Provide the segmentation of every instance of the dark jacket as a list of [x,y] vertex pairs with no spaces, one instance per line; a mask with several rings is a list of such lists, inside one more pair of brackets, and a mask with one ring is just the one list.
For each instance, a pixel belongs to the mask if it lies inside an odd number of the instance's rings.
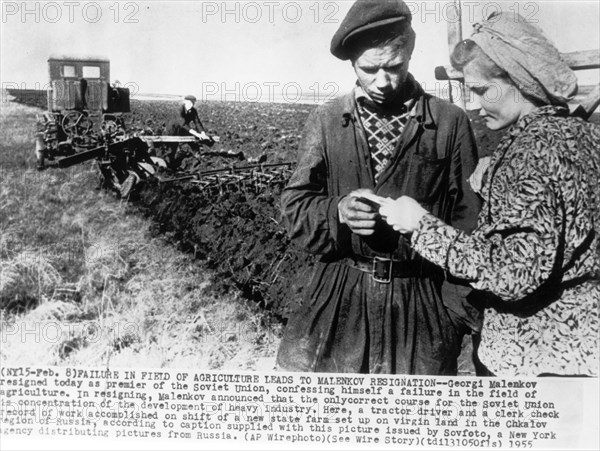
[[[371,187],[378,195],[395,198],[404,195],[413,197],[435,215],[463,230],[473,229],[481,203],[466,181],[477,165],[477,152],[468,118],[459,108],[425,93],[417,86],[417,99],[394,156],[375,185],[366,135],[358,115],[354,92],[317,108],[310,116],[300,144],[298,166],[282,196],[282,212],[292,239],[308,252],[322,256],[297,319],[291,319],[279,352],[278,361],[283,368],[302,371],[393,372],[431,374],[452,374],[456,372],[456,358],[461,348],[456,314],[462,307],[446,309],[441,302],[441,286],[444,276],[410,248],[408,239],[380,220],[374,235],[366,238],[353,234],[347,226],[339,223],[337,207],[341,199],[355,189]],[[391,257],[421,271],[414,277],[395,279],[390,285],[378,286],[369,275],[341,263],[347,256]],[[410,328],[414,333],[400,344],[395,337],[407,334]],[[432,327],[439,332],[424,332]]]
[[204,127],[200,119],[197,111],[195,107],[193,107],[189,110],[186,111],[185,106],[181,106],[180,115],[183,118],[184,122],[181,127],[185,130],[189,132],[190,129],[193,129],[198,132],[205,131]]
[[463,230],[473,230],[481,202],[466,181],[476,166],[477,152],[468,118],[460,108],[422,92],[413,110],[415,114],[407,123],[397,153],[375,186],[371,167],[369,150],[365,133],[359,119],[353,94],[349,94],[315,110],[308,120],[300,146],[298,167],[282,195],[283,214],[289,226],[290,235],[307,251],[333,258],[354,253],[368,255],[387,255],[392,251],[395,258],[416,258],[408,247],[409,240],[384,226],[374,238],[366,240],[352,234],[346,226],[339,227],[337,206],[342,197],[359,188],[372,188],[378,195],[396,198],[404,194],[413,197],[438,217]]

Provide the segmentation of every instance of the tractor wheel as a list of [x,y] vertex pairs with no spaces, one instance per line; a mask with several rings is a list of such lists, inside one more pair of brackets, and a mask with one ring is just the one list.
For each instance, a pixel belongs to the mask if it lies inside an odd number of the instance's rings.
[[92,126],[92,121],[84,114],[78,111],[70,111],[64,115],[63,119],[61,124],[64,132],[70,137],[83,136],[91,130]]

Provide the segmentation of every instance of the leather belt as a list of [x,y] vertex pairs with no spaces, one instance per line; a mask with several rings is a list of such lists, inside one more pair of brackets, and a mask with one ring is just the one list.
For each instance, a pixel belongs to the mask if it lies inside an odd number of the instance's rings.
[[420,277],[430,275],[428,263],[423,267],[423,262],[413,261],[400,261],[382,257],[374,257],[370,258],[361,256],[353,256],[340,261],[350,267],[372,275],[373,280],[380,283],[390,283],[393,278],[399,278]]

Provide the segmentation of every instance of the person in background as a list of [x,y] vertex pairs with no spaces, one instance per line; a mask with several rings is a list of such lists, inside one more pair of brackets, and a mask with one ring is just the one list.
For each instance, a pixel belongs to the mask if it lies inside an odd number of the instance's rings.
[[183,100],[183,103],[180,110],[180,115],[184,122],[180,129],[180,132],[192,134],[202,141],[211,141],[211,138],[207,135],[204,127],[200,119],[196,107],[195,109],[196,97],[192,95],[186,95]]
[[495,152],[483,182],[482,193],[485,200],[476,230],[469,235],[428,212],[417,199],[405,196],[384,204],[380,211],[388,223],[407,237],[413,249],[426,259],[487,293],[479,357],[491,374],[506,377],[554,375],[567,376],[598,376],[600,283],[600,179],[599,127],[569,115],[567,103],[577,91],[577,77],[563,61],[558,51],[539,28],[515,14],[497,13],[476,26],[471,38],[460,43],[452,53],[452,64],[464,74],[465,83],[480,100],[481,114],[491,130],[508,129]]
[[434,215],[467,231],[474,228],[480,202],[466,180],[477,164],[477,153],[468,118],[459,108],[426,93],[408,71],[415,40],[409,7],[400,0],[380,2],[358,0],[350,9],[331,42],[331,54],[345,61],[350,60],[358,80],[352,92],[317,108],[308,119],[300,145],[298,166],[281,196],[282,214],[292,239],[307,251],[321,256],[299,311],[289,320],[277,356],[278,368],[294,371],[455,375],[464,334],[479,327],[479,313],[470,310],[463,297],[441,297],[445,273],[414,253],[406,237],[397,233],[381,219],[368,197],[376,193],[383,196],[411,195],[421,200]]
[[183,124],[173,121],[166,127],[167,135],[174,136],[188,136],[192,135],[197,138],[200,142],[187,143],[187,145],[182,145],[182,143],[175,143],[164,145],[164,152],[160,155],[165,161],[168,167],[175,170],[179,169],[183,160],[189,156],[189,150],[198,151],[202,145],[206,145],[211,148],[215,143],[215,139],[207,134],[195,107],[196,97],[192,95],[186,95],[183,99],[179,112],[179,116],[183,119]]

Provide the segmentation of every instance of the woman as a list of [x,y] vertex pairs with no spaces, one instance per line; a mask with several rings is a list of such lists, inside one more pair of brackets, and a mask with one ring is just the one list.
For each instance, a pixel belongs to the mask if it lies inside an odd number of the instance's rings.
[[426,211],[413,199],[406,197],[384,203],[379,213],[398,231],[411,234],[411,245],[421,255],[458,277],[468,280],[473,287],[488,293],[479,356],[492,374],[505,376],[576,375],[598,376],[598,333],[600,294],[599,218],[600,154],[597,150],[600,134],[598,127],[569,116],[566,103],[577,91],[576,77],[561,59],[559,53],[538,28],[525,22],[519,15],[500,13],[477,25],[471,39],[461,42],[453,52],[452,64],[463,72],[466,84],[479,99],[487,127],[493,130],[509,128],[492,157],[481,192],[485,202],[480,214],[477,228],[470,236],[450,227]]

